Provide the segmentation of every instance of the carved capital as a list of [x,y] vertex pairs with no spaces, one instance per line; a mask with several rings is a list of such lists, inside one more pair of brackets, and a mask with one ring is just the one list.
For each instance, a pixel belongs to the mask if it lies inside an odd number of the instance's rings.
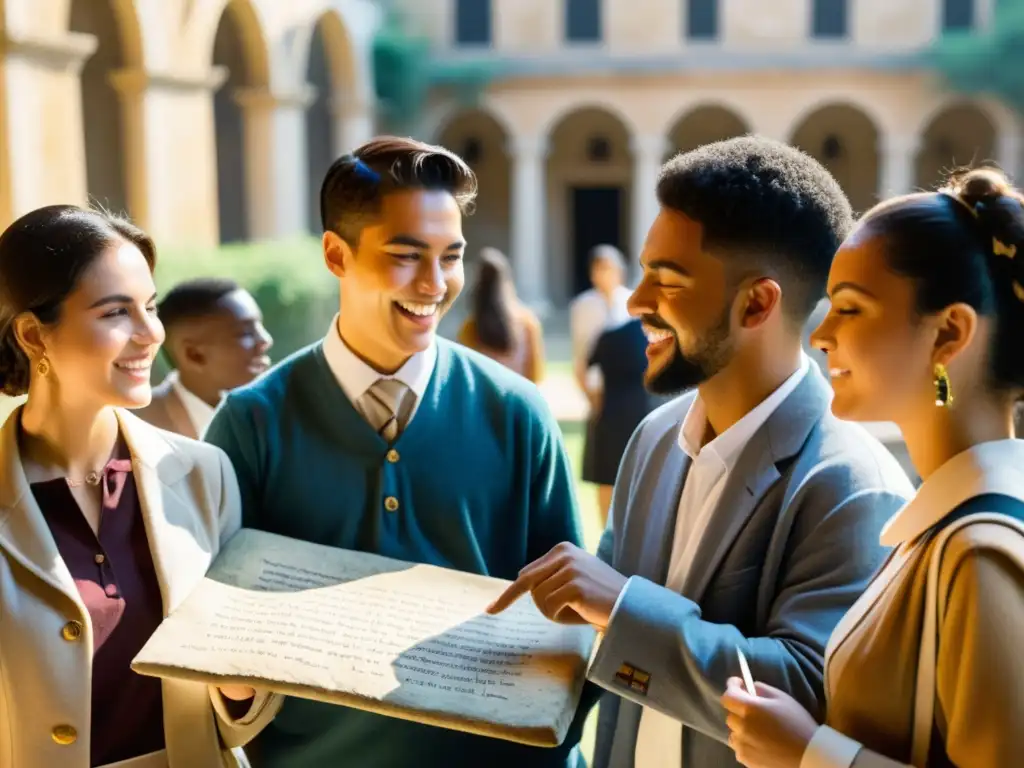
[[237,104],[244,109],[265,110],[284,108],[290,108],[304,110],[310,106],[316,99],[317,91],[314,87],[307,84],[294,91],[288,92],[275,92],[268,88],[261,87],[240,89],[234,92],[233,96]]
[[133,68],[117,70],[109,74],[109,81],[116,91],[122,95],[135,95],[149,88],[166,90],[185,91],[214,92],[221,87],[228,77],[227,68],[218,66],[211,68],[208,72],[196,75],[171,72],[149,71],[138,68]]
[[888,156],[908,156],[912,158],[916,156],[921,146],[921,139],[919,136],[907,134],[886,134],[880,137],[880,146],[884,154]]
[[550,144],[546,137],[534,135],[517,135],[509,139],[506,149],[512,160],[528,161],[532,160],[539,161],[545,160],[550,149]]
[[660,165],[664,156],[671,150],[671,144],[665,136],[659,135],[636,135],[631,137],[630,142],[631,152],[638,161],[652,161]]
[[27,35],[16,35],[9,32],[0,38],[0,53],[9,58],[21,58],[48,69],[78,74],[90,56],[94,54],[98,46],[98,38],[94,35],[70,32],[60,37],[43,37]]

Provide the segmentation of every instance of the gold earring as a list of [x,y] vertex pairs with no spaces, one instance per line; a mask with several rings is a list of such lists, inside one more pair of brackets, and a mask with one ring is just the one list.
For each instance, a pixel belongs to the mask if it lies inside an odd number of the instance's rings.
[[39,361],[36,366],[36,371],[39,376],[43,377],[47,376],[50,370],[50,364],[48,360],[44,355]]
[[954,400],[949,375],[944,365],[940,363],[936,363],[934,369],[935,403],[937,407],[947,407],[952,405]]

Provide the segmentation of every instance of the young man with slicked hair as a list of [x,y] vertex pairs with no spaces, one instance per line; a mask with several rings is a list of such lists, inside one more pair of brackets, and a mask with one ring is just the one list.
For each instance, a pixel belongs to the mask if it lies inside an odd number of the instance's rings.
[[[229,394],[205,436],[228,453],[238,476],[243,504],[243,525],[316,543],[513,580],[524,565],[564,540],[582,543],[570,469],[557,425],[536,386],[490,359],[436,336],[438,322],[464,288],[462,216],[476,195],[476,177],[461,159],[445,149],[402,138],[381,137],[338,159],[327,172],[321,191],[324,261],[340,285],[340,310],[324,339],[291,356],[252,385]],[[348,765],[369,768],[516,766],[567,768],[577,765],[579,728],[558,749],[535,748],[303,699],[287,699],[276,719],[247,749],[256,765],[272,768],[313,768]]]

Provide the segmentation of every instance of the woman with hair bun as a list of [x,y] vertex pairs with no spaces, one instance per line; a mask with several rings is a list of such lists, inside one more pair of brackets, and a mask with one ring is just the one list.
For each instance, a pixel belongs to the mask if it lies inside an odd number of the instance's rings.
[[881,539],[894,550],[864,594],[837,627],[825,652],[826,713],[808,713],[787,695],[759,683],[753,697],[739,678],[730,679],[723,703],[728,711],[729,741],[741,764],[755,768],[872,768],[952,766],[967,768],[1019,765],[1024,757],[1024,520],[1024,440],[1014,440],[1013,412],[1024,391],[1024,198],[998,170],[978,169],[956,176],[940,192],[907,195],[881,203],[866,214],[837,253],[829,278],[830,312],[811,338],[827,355],[835,394],[832,409],[840,417],[862,421],[891,420],[900,427],[913,463],[923,482],[916,496],[888,522]]
[[145,406],[151,398],[150,367],[165,334],[155,313],[154,244],[146,234],[120,217],[59,204],[39,209],[20,218],[0,235],[0,391],[11,396],[28,395],[0,429],[0,768],[116,766],[120,768],[221,768],[248,764],[239,749],[273,714],[277,700],[240,685],[213,689],[206,685],[144,677],[133,672],[129,664],[161,621],[201,580],[222,542],[240,527],[240,496],[232,468],[220,450],[153,428],[125,410]]

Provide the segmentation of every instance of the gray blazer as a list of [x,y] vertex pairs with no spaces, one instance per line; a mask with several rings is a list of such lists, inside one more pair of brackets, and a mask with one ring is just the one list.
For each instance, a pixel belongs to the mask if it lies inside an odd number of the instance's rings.
[[589,679],[616,695],[601,698],[594,768],[632,768],[642,706],[652,707],[684,723],[681,747],[686,768],[719,768],[739,765],[726,743],[729,734],[720,700],[728,677],[741,674],[735,648],[743,649],[756,679],[788,692],[820,718],[824,707],[823,682],[824,650],[832,630],[861,593],[888,552],[878,542],[882,524],[913,495],[913,487],[894,457],[860,425],[841,421],[830,413],[831,390],[815,365],[742,450],[700,543],[681,594],[664,589],[673,541],[677,508],[690,461],[677,443],[680,426],[695,394],[686,394],[655,411],[638,427],[622,457],[608,525],[598,555],[630,579],[589,671]]

